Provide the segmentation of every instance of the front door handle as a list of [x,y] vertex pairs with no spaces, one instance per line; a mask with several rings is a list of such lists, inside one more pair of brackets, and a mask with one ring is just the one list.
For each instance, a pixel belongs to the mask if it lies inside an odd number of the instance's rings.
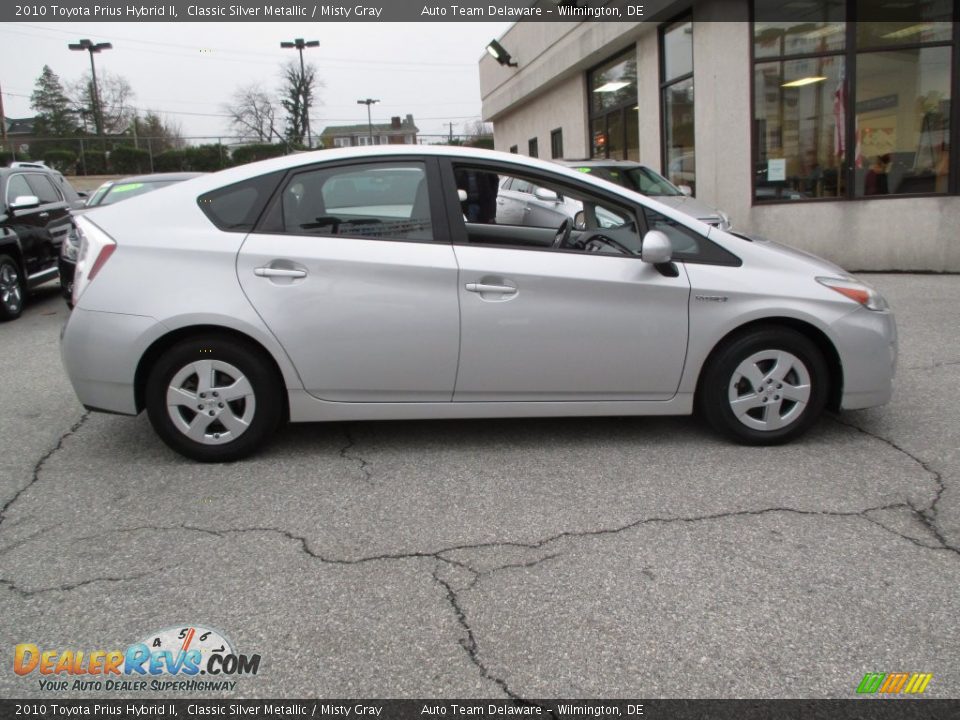
[[307,274],[306,270],[267,267],[258,267],[254,269],[254,275],[261,277],[305,278]]
[[518,288],[507,285],[480,283],[466,283],[465,288],[468,292],[481,293],[494,293],[515,294]]

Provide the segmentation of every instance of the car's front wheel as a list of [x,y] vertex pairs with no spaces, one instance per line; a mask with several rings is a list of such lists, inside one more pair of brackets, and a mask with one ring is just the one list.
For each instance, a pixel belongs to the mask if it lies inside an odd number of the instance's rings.
[[22,314],[24,295],[24,288],[19,268],[16,262],[9,255],[0,255],[0,320],[12,320],[17,318]]
[[805,432],[821,413],[826,403],[829,375],[822,353],[809,338],[791,329],[771,326],[753,329],[724,343],[711,358],[702,377],[698,392],[698,401],[702,415],[715,429],[741,443],[756,445],[772,445],[790,441]]
[[255,451],[279,425],[283,414],[282,383],[262,350],[248,343],[230,338],[217,336],[210,338],[194,338],[178,343],[165,352],[154,365],[148,377],[145,395],[148,416],[156,432],[171,448],[192,459],[204,462],[225,462],[239,459]]

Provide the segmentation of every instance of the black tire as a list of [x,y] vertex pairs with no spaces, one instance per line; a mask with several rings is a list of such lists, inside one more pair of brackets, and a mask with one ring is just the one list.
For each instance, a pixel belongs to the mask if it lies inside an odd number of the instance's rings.
[[19,266],[13,258],[8,255],[0,255],[0,320],[5,321],[16,319],[22,314],[25,294],[25,288],[21,271]]
[[[725,341],[710,358],[701,376],[697,396],[698,407],[702,415],[714,429],[741,444],[754,445],[772,445],[785,443],[805,433],[822,413],[828,396],[829,373],[822,353],[809,338],[792,329],[776,326],[766,326],[752,329]],[[782,368],[790,367],[782,381],[776,380],[776,360],[763,357],[784,352]],[[762,389],[758,392],[748,374],[755,379],[760,377]],[[805,386],[810,386],[805,400],[801,400]],[[756,372],[744,374],[741,370],[754,368]],[[734,401],[739,407],[740,416],[733,408]]]
[[[278,427],[283,416],[283,383],[270,360],[262,349],[248,342],[224,336],[187,338],[163,353],[152,368],[147,379],[145,397],[148,416],[156,432],[169,447],[188,458],[203,462],[226,462],[240,459],[257,450]],[[189,406],[185,402],[168,409],[167,395],[172,383],[189,397],[189,393],[194,393],[196,406]],[[250,392],[242,399],[228,400],[227,396],[241,386],[236,376],[238,372],[248,383]],[[210,361],[209,372],[212,382],[205,386],[210,388],[202,398],[198,367],[208,368],[204,361]],[[188,436],[182,427],[193,426],[194,422],[203,439],[199,440]],[[229,437],[238,426],[238,417],[244,426],[233,440]]]

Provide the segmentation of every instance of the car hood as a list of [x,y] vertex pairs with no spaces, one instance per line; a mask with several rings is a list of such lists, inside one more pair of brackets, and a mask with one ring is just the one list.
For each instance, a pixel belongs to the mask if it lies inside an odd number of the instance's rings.
[[755,247],[771,257],[784,260],[784,264],[793,265],[800,263],[816,273],[829,274],[834,276],[851,277],[849,273],[840,266],[814,254],[770,240],[760,236],[737,232],[728,233],[749,241]]
[[679,211],[698,219],[704,219],[711,218],[720,219],[720,214],[716,209],[695,198],[683,195],[677,196],[667,196],[659,195],[650,197]]

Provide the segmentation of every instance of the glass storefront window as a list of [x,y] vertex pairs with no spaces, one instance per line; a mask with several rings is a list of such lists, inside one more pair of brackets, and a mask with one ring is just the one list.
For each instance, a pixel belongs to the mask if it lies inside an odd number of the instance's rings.
[[694,138],[694,97],[693,78],[673,84],[664,90],[664,116],[665,134],[663,139],[665,153],[666,175],[670,181],[677,185],[688,185],[695,194],[696,186]]
[[663,33],[663,80],[667,82],[682,76],[692,74],[693,70],[693,22],[683,22],[670,27]]
[[755,171],[755,200],[836,197],[843,194],[843,161],[846,155],[844,129],[844,106],[845,102],[844,63],[842,55],[758,64],[755,68],[755,126],[757,152]]
[[664,27],[661,37],[661,109],[663,121],[662,140],[662,171],[674,184],[687,186],[696,194],[693,57],[693,24],[688,20]]
[[858,197],[890,194],[947,193],[950,147],[951,47],[933,47],[860,54],[857,59],[856,122],[857,149],[856,160],[855,193]]
[[860,20],[857,24],[857,43],[859,51],[871,47],[887,47],[901,45],[912,45],[922,43],[950,41],[952,36],[952,0],[898,0],[894,3],[879,3],[875,0],[857,0],[857,13]]
[[635,111],[637,104],[636,48],[631,48],[625,52],[601,65],[590,73],[588,77],[590,112],[591,157],[629,159],[639,156],[639,136],[638,115]]
[[612,60],[591,73],[590,84],[591,110],[596,114],[612,108],[618,107],[630,102],[636,103],[637,95],[637,77],[635,52],[631,50],[628,57],[624,57]]
[[754,119],[754,198],[755,202],[825,198],[869,198],[893,195],[957,193],[956,163],[958,158],[956,118],[950,118],[957,100],[951,96],[960,70],[960,27],[953,20],[954,0],[901,0],[884,4],[871,0],[812,0],[784,5],[777,0],[754,0]]

